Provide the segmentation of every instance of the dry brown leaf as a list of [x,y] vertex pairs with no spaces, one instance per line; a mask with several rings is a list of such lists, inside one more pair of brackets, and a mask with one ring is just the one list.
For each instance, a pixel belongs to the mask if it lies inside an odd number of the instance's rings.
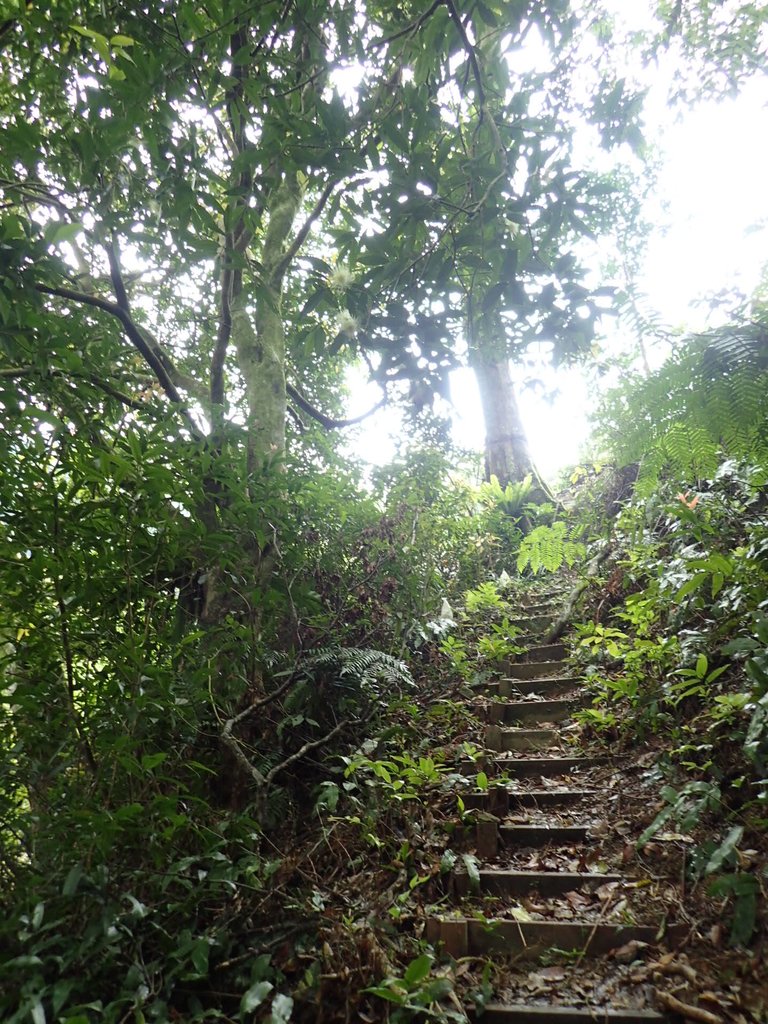
[[631,963],[645,950],[649,948],[649,943],[643,942],[639,940],[630,940],[629,942],[613,951],[612,955],[615,960],[620,963],[627,964]]

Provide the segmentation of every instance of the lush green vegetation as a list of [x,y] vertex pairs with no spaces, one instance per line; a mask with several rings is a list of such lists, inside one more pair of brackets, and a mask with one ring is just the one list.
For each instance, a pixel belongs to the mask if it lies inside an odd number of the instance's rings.
[[[10,4],[0,28],[0,456],[0,1014],[10,1022],[314,1021],[320,1001],[353,1018],[364,1007],[390,1005],[390,1020],[465,1020],[418,929],[420,907],[459,858],[473,879],[478,864],[460,848],[467,810],[448,795],[458,758],[476,759],[481,736],[460,689],[520,650],[519,597],[550,573],[579,585],[572,612],[577,659],[588,673],[595,703],[580,713],[585,742],[655,746],[662,807],[643,839],[672,824],[696,837],[690,871],[727,897],[733,943],[749,944],[763,927],[768,787],[767,318],[759,301],[716,333],[686,339],[656,372],[627,377],[596,412],[594,447],[601,457],[548,496],[521,449],[504,454],[491,436],[485,462],[523,470],[480,482],[479,457],[456,450],[431,402],[460,362],[491,377],[535,339],[550,342],[556,362],[586,358],[614,289],[587,283],[579,240],[608,232],[640,188],[623,167],[599,174],[573,164],[576,124],[588,123],[606,150],[643,154],[639,93],[619,72],[622,56],[601,13],[565,3],[172,3],[150,7],[64,0],[51,5]],[[643,44],[659,55],[676,35],[692,66],[702,60],[710,87],[741,82],[765,19],[758,5],[741,5],[733,27],[708,34],[699,6],[676,5]],[[387,401],[406,407],[411,436],[391,465],[372,470],[341,454],[346,372],[365,367]],[[518,72],[505,55],[537,37],[548,69]],[[513,422],[514,394],[490,397],[499,421]],[[583,95],[568,88],[590,66]]]

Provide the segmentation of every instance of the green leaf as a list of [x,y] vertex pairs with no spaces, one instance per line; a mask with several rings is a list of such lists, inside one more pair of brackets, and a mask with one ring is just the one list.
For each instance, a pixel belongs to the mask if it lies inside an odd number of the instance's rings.
[[708,577],[708,573],[698,573],[686,582],[677,592],[675,596],[676,600],[678,601],[689,594],[698,589],[704,584]]
[[744,826],[733,826],[724,839],[710,857],[704,870],[704,874],[713,874],[720,870],[724,863],[733,856],[737,847],[743,836],[744,830]]
[[407,988],[411,989],[415,987],[429,975],[433,963],[433,959],[428,953],[423,955],[412,961],[406,970],[403,979]]
[[476,857],[472,854],[465,852],[462,856],[462,860],[467,871],[470,885],[470,890],[474,893],[480,892],[480,885],[481,881],[480,876],[479,863]]
[[167,759],[168,754],[163,752],[159,752],[152,754],[146,754],[141,757],[141,767],[146,771],[150,771],[162,763]]
[[407,997],[407,993],[403,990],[399,990],[396,988],[390,988],[384,985],[365,988],[363,991],[386,1001],[400,1005],[403,1005]]
[[135,45],[135,39],[127,36],[118,34],[119,35],[112,36],[109,41],[112,46],[129,47]]
[[78,863],[72,867],[68,873],[63,885],[62,892],[62,896],[71,896],[75,894],[79,885],[80,881],[83,876],[83,866]]
[[454,867],[458,858],[457,852],[449,848],[443,852],[440,863],[440,870],[442,874],[446,874],[454,869]]
[[476,782],[477,788],[484,792],[486,792],[488,789],[489,782],[487,774],[483,770],[477,774],[476,778]]
[[274,999],[271,1008],[271,1024],[286,1024],[290,1019],[293,1010],[294,1000],[289,996],[282,994],[277,994]]
[[73,242],[84,230],[83,225],[77,222],[71,223],[61,223],[57,224],[50,238],[51,244],[58,244],[62,242]]
[[240,1006],[240,1011],[242,1014],[251,1012],[259,1006],[273,990],[274,986],[270,981],[258,981],[249,988],[242,996]]

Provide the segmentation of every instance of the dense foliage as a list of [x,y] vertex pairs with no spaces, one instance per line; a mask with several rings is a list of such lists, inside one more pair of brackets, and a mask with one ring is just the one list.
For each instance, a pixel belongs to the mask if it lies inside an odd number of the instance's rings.
[[[628,177],[575,166],[577,124],[606,148],[643,153],[639,90],[623,75],[604,13],[564,2],[324,3],[128,4],[65,0],[48,5],[10,4],[0,28],[0,457],[0,910],[0,1014],[13,1023],[314,1019],[319,999],[338,999],[348,1017],[377,998],[393,1005],[391,1020],[464,1020],[408,925],[420,888],[451,867],[424,869],[451,760],[442,745],[447,721],[464,736],[462,755],[477,757],[480,729],[455,692],[519,651],[516,597],[540,575],[566,568],[582,577],[576,642],[592,674],[595,705],[581,714],[585,734],[633,744],[656,736],[666,804],[647,836],[671,818],[715,823],[693,866],[733,899],[733,941],[748,942],[758,926],[759,892],[741,868],[747,843],[764,843],[768,735],[765,314],[759,307],[732,326],[682,343],[664,367],[608,396],[597,423],[607,473],[584,471],[574,493],[551,497],[532,476],[479,482],[478,460],[447,443],[445,423],[429,409],[454,365],[493,373],[540,341],[560,363],[587,356],[612,288],[589,282],[577,242],[609,229]],[[362,367],[387,400],[406,403],[410,435],[392,464],[371,471],[342,455],[332,430],[344,425],[345,373]],[[738,84],[763,21],[756,4],[711,36],[699,6],[679,3],[643,43],[658,54],[676,38],[692,60],[705,39],[708,74]],[[463,807],[440,818],[446,836],[461,830]]]

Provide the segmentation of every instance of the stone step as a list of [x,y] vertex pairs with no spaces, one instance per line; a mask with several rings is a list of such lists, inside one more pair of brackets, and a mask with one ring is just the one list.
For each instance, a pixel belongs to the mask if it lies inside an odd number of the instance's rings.
[[563,660],[555,660],[551,661],[534,661],[515,663],[505,663],[503,670],[506,678],[512,679],[531,680],[538,678],[550,678],[565,675],[568,670],[568,666]]
[[550,612],[523,616],[510,616],[507,620],[510,625],[520,628],[531,634],[542,633],[551,628],[557,621],[559,617],[557,613],[551,613]]
[[589,825],[572,825],[568,826],[560,825],[551,826],[541,825],[514,825],[502,823],[498,828],[499,839],[502,846],[519,848],[540,847],[583,843],[587,841],[589,834]]
[[489,752],[483,752],[476,760],[462,760],[457,767],[460,774],[473,775],[480,771],[493,772],[505,772],[512,778],[535,777],[551,777],[570,774],[575,771],[606,763],[604,758],[565,757],[515,758]]
[[513,606],[518,615],[559,614],[561,607],[561,602],[554,598],[549,600],[543,600],[527,603],[517,603],[513,602]]
[[[545,898],[554,898],[576,890],[592,891],[609,882],[621,882],[624,876],[618,874],[584,873],[549,871],[522,871],[483,869],[479,871],[480,881],[479,894],[518,897],[536,893]],[[466,896],[473,892],[467,872],[456,872],[453,877],[455,889],[459,896]]]
[[[468,956],[483,956],[494,953],[513,955],[520,959],[535,959],[548,949],[575,950],[585,955],[603,955],[634,940],[654,945],[659,939],[659,926],[655,924],[633,926],[600,923],[547,921],[527,922],[510,919],[475,920],[464,917],[443,918],[436,915],[426,918],[426,940],[434,945],[442,944],[445,953],[456,959]],[[673,927],[665,935],[665,945],[674,945],[685,939],[685,928]]]
[[469,1019],[480,1024],[661,1024],[670,1018],[651,1009],[609,1009],[602,1007],[532,1006],[525,1004],[513,1004],[487,1003],[481,1016],[477,1016],[472,1010],[468,1011]]
[[509,751],[523,752],[528,751],[545,750],[557,744],[560,737],[558,729],[534,728],[503,728],[499,725],[493,724],[487,727],[485,733],[485,745],[489,750],[502,752]]
[[567,826],[523,825],[500,824],[499,819],[491,814],[478,816],[476,828],[475,850],[478,857],[485,861],[492,860],[498,857],[502,848],[542,848],[557,845],[578,845],[587,842],[589,833],[589,825]]
[[565,658],[568,652],[566,646],[560,643],[555,644],[537,645],[528,647],[524,655],[519,656],[519,658],[515,659],[515,663],[520,661],[531,662],[561,661]]
[[585,799],[596,799],[600,794],[598,790],[584,789],[567,789],[533,790],[525,792],[517,792],[504,786],[491,786],[486,790],[476,790],[460,794],[465,808],[486,811],[502,817],[512,810],[523,807],[562,807],[571,805]]
[[473,688],[477,693],[514,698],[532,693],[554,696],[570,692],[583,686],[583,680],[575,676],[559,676],[555,677],[527,680],[506,678],[490,681]]
[[575,710],[585,703],[585,697],[536,701],[519,701],[497,702],[473,706],[473,712],[491,724],[502,724],[516,722],[528,723],[543,722],[561,722],[570,718]]
[[606,759],[598,758],[574,757],[565,756],[559,757],[526,758],[513,758],[495,757],[494,766],[497,770],[505,772],[512,778],[518,777],[550,777],[567,774],[604,763]]

